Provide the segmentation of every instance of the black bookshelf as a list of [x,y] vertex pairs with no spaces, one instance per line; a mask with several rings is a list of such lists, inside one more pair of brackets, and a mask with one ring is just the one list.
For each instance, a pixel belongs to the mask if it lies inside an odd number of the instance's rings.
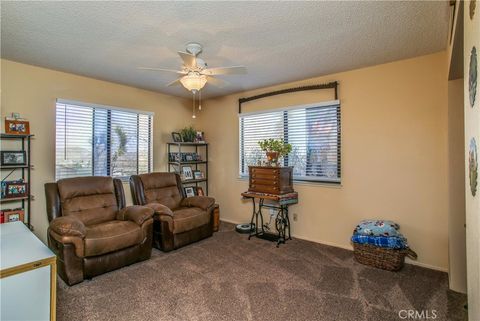
[[[168,169],[169,172],[174,172],[182,174],[182,168],[185,166],[194,166],[196,170],[201,170],[203,166],[204,170],[205,169],[204,173],[205,177],[202,179],[198,179],[182,180],[182,187],[191,185],[195,185],[196,189],[201,183],[205,183],[205,195],[208,195],[208,143],[179,142],[168,142],[167,145]],[[203,151],[202,155],[205,159],[193,161],[172,161],[170,158],[171,153],[178,153],[180,156],[182,152],[192,152],[192,148],[196,154],[199,154],[199,151]]]
[[27,196],[7,198],[0,198],[0,202],[1,204],[13,202],[21,202],[21,208],[25,211],[24,222],[29,229],[33,231],[33,227],[31,224],[31,202],[34,198],[31,194],[31,169],[34,167],[31,164],[31,140],[34,135],[32,134],[27,135],[17,134],[10,134],[0,133],[0,140],[17,140],[19,141],[21,149],[18,150],[26,152],[26,165],[10,166],[1,166],[0,169],[2,173],[2,182],[7,180],[10,175],[17,171],[21,171],[21,177],[27,185],[27,190],[28,194]]

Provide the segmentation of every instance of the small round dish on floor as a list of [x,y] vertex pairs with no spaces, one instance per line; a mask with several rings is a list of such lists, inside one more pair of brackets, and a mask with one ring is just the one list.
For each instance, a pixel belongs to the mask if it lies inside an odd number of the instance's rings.
[[[252,225],[249,223],[242,223],[244,224],[240,224],[236,225],[235,229],[238,233],[245,234],[249,234],[252,228]],[[254,227],[254,224],[253,225]]]

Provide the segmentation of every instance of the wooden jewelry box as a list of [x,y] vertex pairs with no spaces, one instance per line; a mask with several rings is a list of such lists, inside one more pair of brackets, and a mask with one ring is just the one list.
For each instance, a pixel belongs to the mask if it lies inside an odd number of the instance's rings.
[[265,193],[279,195],[293,192],[293,167],[279,167],[257,166],[249,166],[249,192]]

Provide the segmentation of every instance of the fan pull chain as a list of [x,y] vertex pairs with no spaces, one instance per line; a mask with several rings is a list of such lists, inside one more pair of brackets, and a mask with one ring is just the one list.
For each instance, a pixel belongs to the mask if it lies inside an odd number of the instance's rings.
[[198,110],[201,111],[202,110],[201,101],[201,89],[199,92],[199,105]]
[[194,119],[196,118],[195,111],[195,91],[193,91],[193,98],[192,113],[192,118]]

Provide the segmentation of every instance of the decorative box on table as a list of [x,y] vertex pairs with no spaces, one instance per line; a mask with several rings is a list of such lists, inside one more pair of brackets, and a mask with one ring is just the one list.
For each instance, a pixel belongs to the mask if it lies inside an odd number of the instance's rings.
[[289,193],[293,193],[293,167],[280,167],[258,166],[249,166],[249,192],[267,193],[276,195]]

